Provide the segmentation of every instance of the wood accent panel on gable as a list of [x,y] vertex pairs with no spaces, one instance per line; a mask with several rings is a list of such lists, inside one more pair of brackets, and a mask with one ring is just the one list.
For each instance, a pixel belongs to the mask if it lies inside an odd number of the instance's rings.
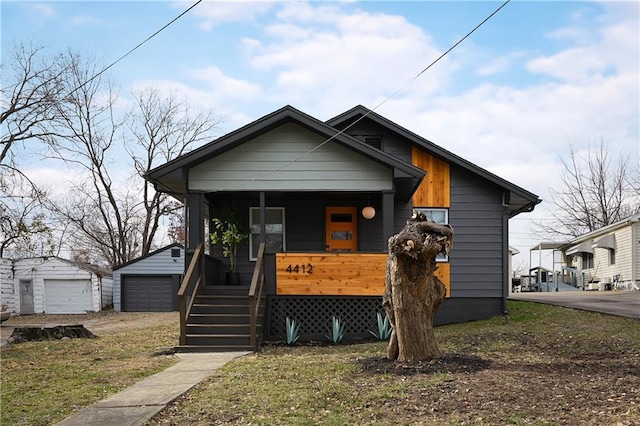
[[446,208],[450,207],[450,168],[449,164],[414,146],[412,149],[412,164],[428,172],[427,174],[412,198],[412,204],[416,207],[441,207]]
[[[276,295],[321,295],[344,296],[382,296],[385,289],[385,279],[387,254],[343,253],[277,253],[276,258]],[[450,295],[450,263],[439,263],[435,275],[446,285],[448,298]]]

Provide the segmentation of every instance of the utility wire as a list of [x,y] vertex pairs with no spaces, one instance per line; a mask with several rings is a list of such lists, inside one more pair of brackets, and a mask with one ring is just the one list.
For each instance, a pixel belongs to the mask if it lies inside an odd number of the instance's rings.
[[406,83],[378,104],[352,123],[313,148],[281,166],[262,175],[248,180],[238,185],[235,189],[246,185],[251,182],[255,182],[281,170],[300,160],[328,143],[365,118],[370,114],[378,109],[384,104],[406,88],[421,76],[477,30],[507,5],[512,0],[507,0],[489,15],[459,40],[432,62]]
[[68,93],[67,96],[68,96],[80,89],[91,82],[111,68],[124,59],[139,48],[175,22],[204,0],[199,0],[191,6],[151,35],[120,57],[114,61],[109,65],[100,71],[88,80],[78,86]]

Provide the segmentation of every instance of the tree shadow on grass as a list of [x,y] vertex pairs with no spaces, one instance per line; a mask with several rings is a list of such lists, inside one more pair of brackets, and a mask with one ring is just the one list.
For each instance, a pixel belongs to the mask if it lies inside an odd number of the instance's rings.
[[431,374],[456,373],[472,373],[486,369],[491,366],[491,361],[483,359],[475,355],[457,354],[444,354],[441,358],[414,362],[409,362],[390,360],[385,357],[375,357],[360,359],[359,362],[364,373],[373,374],[393,374],[400,375]]

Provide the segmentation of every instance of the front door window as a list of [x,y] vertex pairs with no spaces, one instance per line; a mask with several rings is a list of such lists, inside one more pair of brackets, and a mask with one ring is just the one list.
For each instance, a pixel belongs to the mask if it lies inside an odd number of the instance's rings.
[[326,250],[334,252],[353,252],[357,251],[357,207],[327,207],[326,212]]

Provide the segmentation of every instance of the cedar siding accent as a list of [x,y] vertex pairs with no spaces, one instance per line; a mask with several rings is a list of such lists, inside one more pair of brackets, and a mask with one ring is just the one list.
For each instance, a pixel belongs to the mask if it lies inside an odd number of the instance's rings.
[[413,195],[412,202],[415,207],[441,207],[446,208],[450,207],[450,175],[449,164],[422,150],[417,147],[412,147],[412,164],[428,172],[427,175]]
[[[385,289],[385,278],[387,253],[334,253],[318,254],[296,253],[277,253],[276,258],[276,294],[281,295],[350,296],[382,296]],[[439,263],[436,274],[445,284],[449,296],[449,287],[450,265],[446,263]]]
[[254,190],[265,191],[281,190],[298,191],[376,191],[393,189],[393,169],[376,161],[367,158],[333,141],[325,143],[326,138],[297,124],[287,123],[276,128],[215,157],[195,166],[189,170],[189,189],[208,191]]

